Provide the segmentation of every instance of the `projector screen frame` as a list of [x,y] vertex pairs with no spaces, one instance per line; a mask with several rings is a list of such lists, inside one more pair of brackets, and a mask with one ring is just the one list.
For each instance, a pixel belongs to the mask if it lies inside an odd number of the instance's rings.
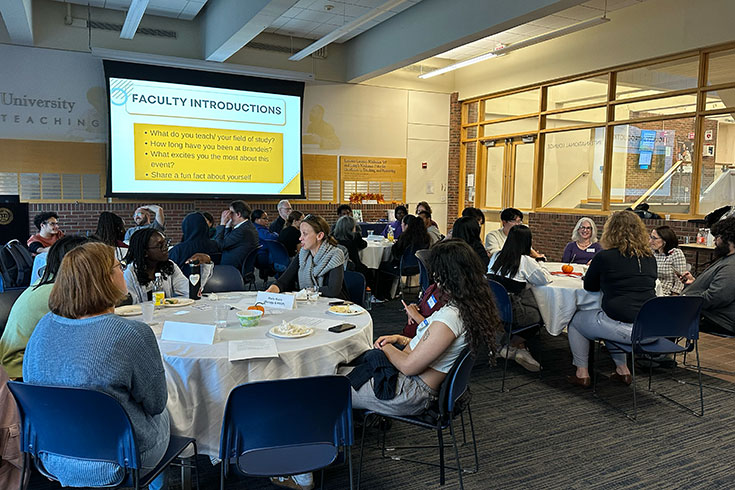
[[133,63],[104,59],[103,64],[106,89],[108,132],[106,190],[104,198],[117,198],[173,201],[193,199],[204,200],[223,200],[246,199],[266,200],[305,199],[302,146],[302,131],[299,131],[299,163],[300,193],[292,194],[259,194],[255,193],[239,194],[224,193],[220,194],[203,194],[191,193],[171,194],[144,192],[112,192],[112,123],[110,110],[110,78],[121,78],[195,86],[209,86],[219,88],[299,97],[299,121],[303,121],[303,110],[304,82],[233,74],[193,69]]

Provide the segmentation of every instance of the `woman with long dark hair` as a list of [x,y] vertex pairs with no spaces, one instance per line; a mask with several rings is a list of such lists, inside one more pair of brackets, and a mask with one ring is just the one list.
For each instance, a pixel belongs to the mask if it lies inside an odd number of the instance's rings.
[[[591,385],[588,363],[590,340],[600,338],[630,343],[633,322],[644,303],[655,296],[655,285],[657,277],[657,265],[648,240],[648,235],[643,221],[631,211],[621,211],[612,214],[605,224],[601,239],[604,250],[594,256],[584,278],[584,290],[602,292],[601,309],[577,311],[568,327],[568,338],[576,373],[566,378],[571,383],[585,388]],[[629,385],[632,380],[625,353],[610,353],[617,368],[610,376],[611,380]]]
[[352,387],[353,408],[376,410],[383,413],[398,415],[416,415],[422,413],[436,400],[440,386],[462,350],[468,345],[475,354],[482,345],[487,345],[492,353],[496,351],[496,336],[500,327],[494,300],[484,274],[484,268],[473,249],[463,241],[456,239],[449,239],[434,245],[429,255],[428,264],[429,273],[437,285],[448,298],[447,304],[427,318],[422,317],[415,305],[407,305],[407,314],[419,324],[416,336],[412,339],[401,335],[380,336],[374,343],[374,348],[382,351],[390,364],[398,370],[395,398],[385,400],[377,398],[371,382]]
[[391,250],[396,266],[400,259],[407,250],[411,250],[415,254],[416,251],[431,247],[431,239],[422,220],[416,216],[410,215],[406,215],[403,219],[402,223],[403,231],[401,235],[393,246]]
[[452,238],[457,238],[462,240],[469,244],[477,254],[483,264],[484,268],[487,268],[490,258],[486,250],[480,237],[480,226],[477,218],[468,216],[459,218],[454,222],[452,229]]
[[[163,289],[166,297],[183,296],[189,296],[189,282],[187,278],[173,261],[169,260],[168,246],[170,242],[159,231],[152,228],[145,228],[135,232],[131,238],[127,256],[124,258],[127,265],[124,276],[133,304],[141,303],[150,300],[150,296],[153,291],[153,283],[156,273],[161,273],[163,281]],[[203,253],[195,253],[187,262],[198,261],[201,265],[201,281],[202,287],[212,274],[213,267],[210,256]]]
[[[513,329],[520,328],[540,323],[541,319],[539,309],[530,287],[534,285],[539,286],[551,282],[551,275],[530,256],[532,247],[532,232],[526,225],[516,225],[511,228],[504,245],[500,252],[496,252],[490,259],[488,270],[488,277],[502,284],[510,295],[513,313]],[[513,335],[510,340],[510,346],[505,346],[499,351],[498,356],[508,359],[512,359],[529,371],[536,372],[540,370],[541,366],[532,356],[525,344],[526,339],[538,331],[538,327],[523,331],[521,335]]]
[[125,248],[129,247],[124,243],[125,228],[123,219],[114,213],[105,211],[103,211],[99,216],[96,230],[94,234],[100,241],[110,246],[117,248]]

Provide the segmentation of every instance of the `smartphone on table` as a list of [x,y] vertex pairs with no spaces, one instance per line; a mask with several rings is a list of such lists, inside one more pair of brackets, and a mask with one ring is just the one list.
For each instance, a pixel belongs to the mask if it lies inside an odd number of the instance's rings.
[[347,331],[355,328],[357,327],[353,324],[347,323],[345,323],[331,327],[328,329],[330,332],[339,333]]

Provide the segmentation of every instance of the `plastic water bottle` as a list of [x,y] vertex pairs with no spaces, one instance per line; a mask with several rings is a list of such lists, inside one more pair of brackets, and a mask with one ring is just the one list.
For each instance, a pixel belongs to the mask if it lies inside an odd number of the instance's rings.
[[368,287],[366,287],[364,301],[366,310],[371,310],[373,297],[371,289]]
[[394,228],[390,227],[387,234],[387,237],[390,242],[393,242],[394,240],[394,234],[393,229]]
[[163,279],[161,273],[156,273],[155,278],[153,284],[153,298],[155,306],[159,306],[163,304],[165,299],[165,293],[163,287]]

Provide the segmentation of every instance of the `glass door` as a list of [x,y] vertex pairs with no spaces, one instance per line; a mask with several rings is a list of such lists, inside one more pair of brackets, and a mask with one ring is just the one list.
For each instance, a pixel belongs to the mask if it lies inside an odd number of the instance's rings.
[[508,138],[500,140],[489,141],[484,144],[484,168],[478,169],[479,188],[475,201],[475,206],[486,209],[503,209],[509,207],[513,207],[523,210],[531,210],[533,205],[535,140],[528,138]]

